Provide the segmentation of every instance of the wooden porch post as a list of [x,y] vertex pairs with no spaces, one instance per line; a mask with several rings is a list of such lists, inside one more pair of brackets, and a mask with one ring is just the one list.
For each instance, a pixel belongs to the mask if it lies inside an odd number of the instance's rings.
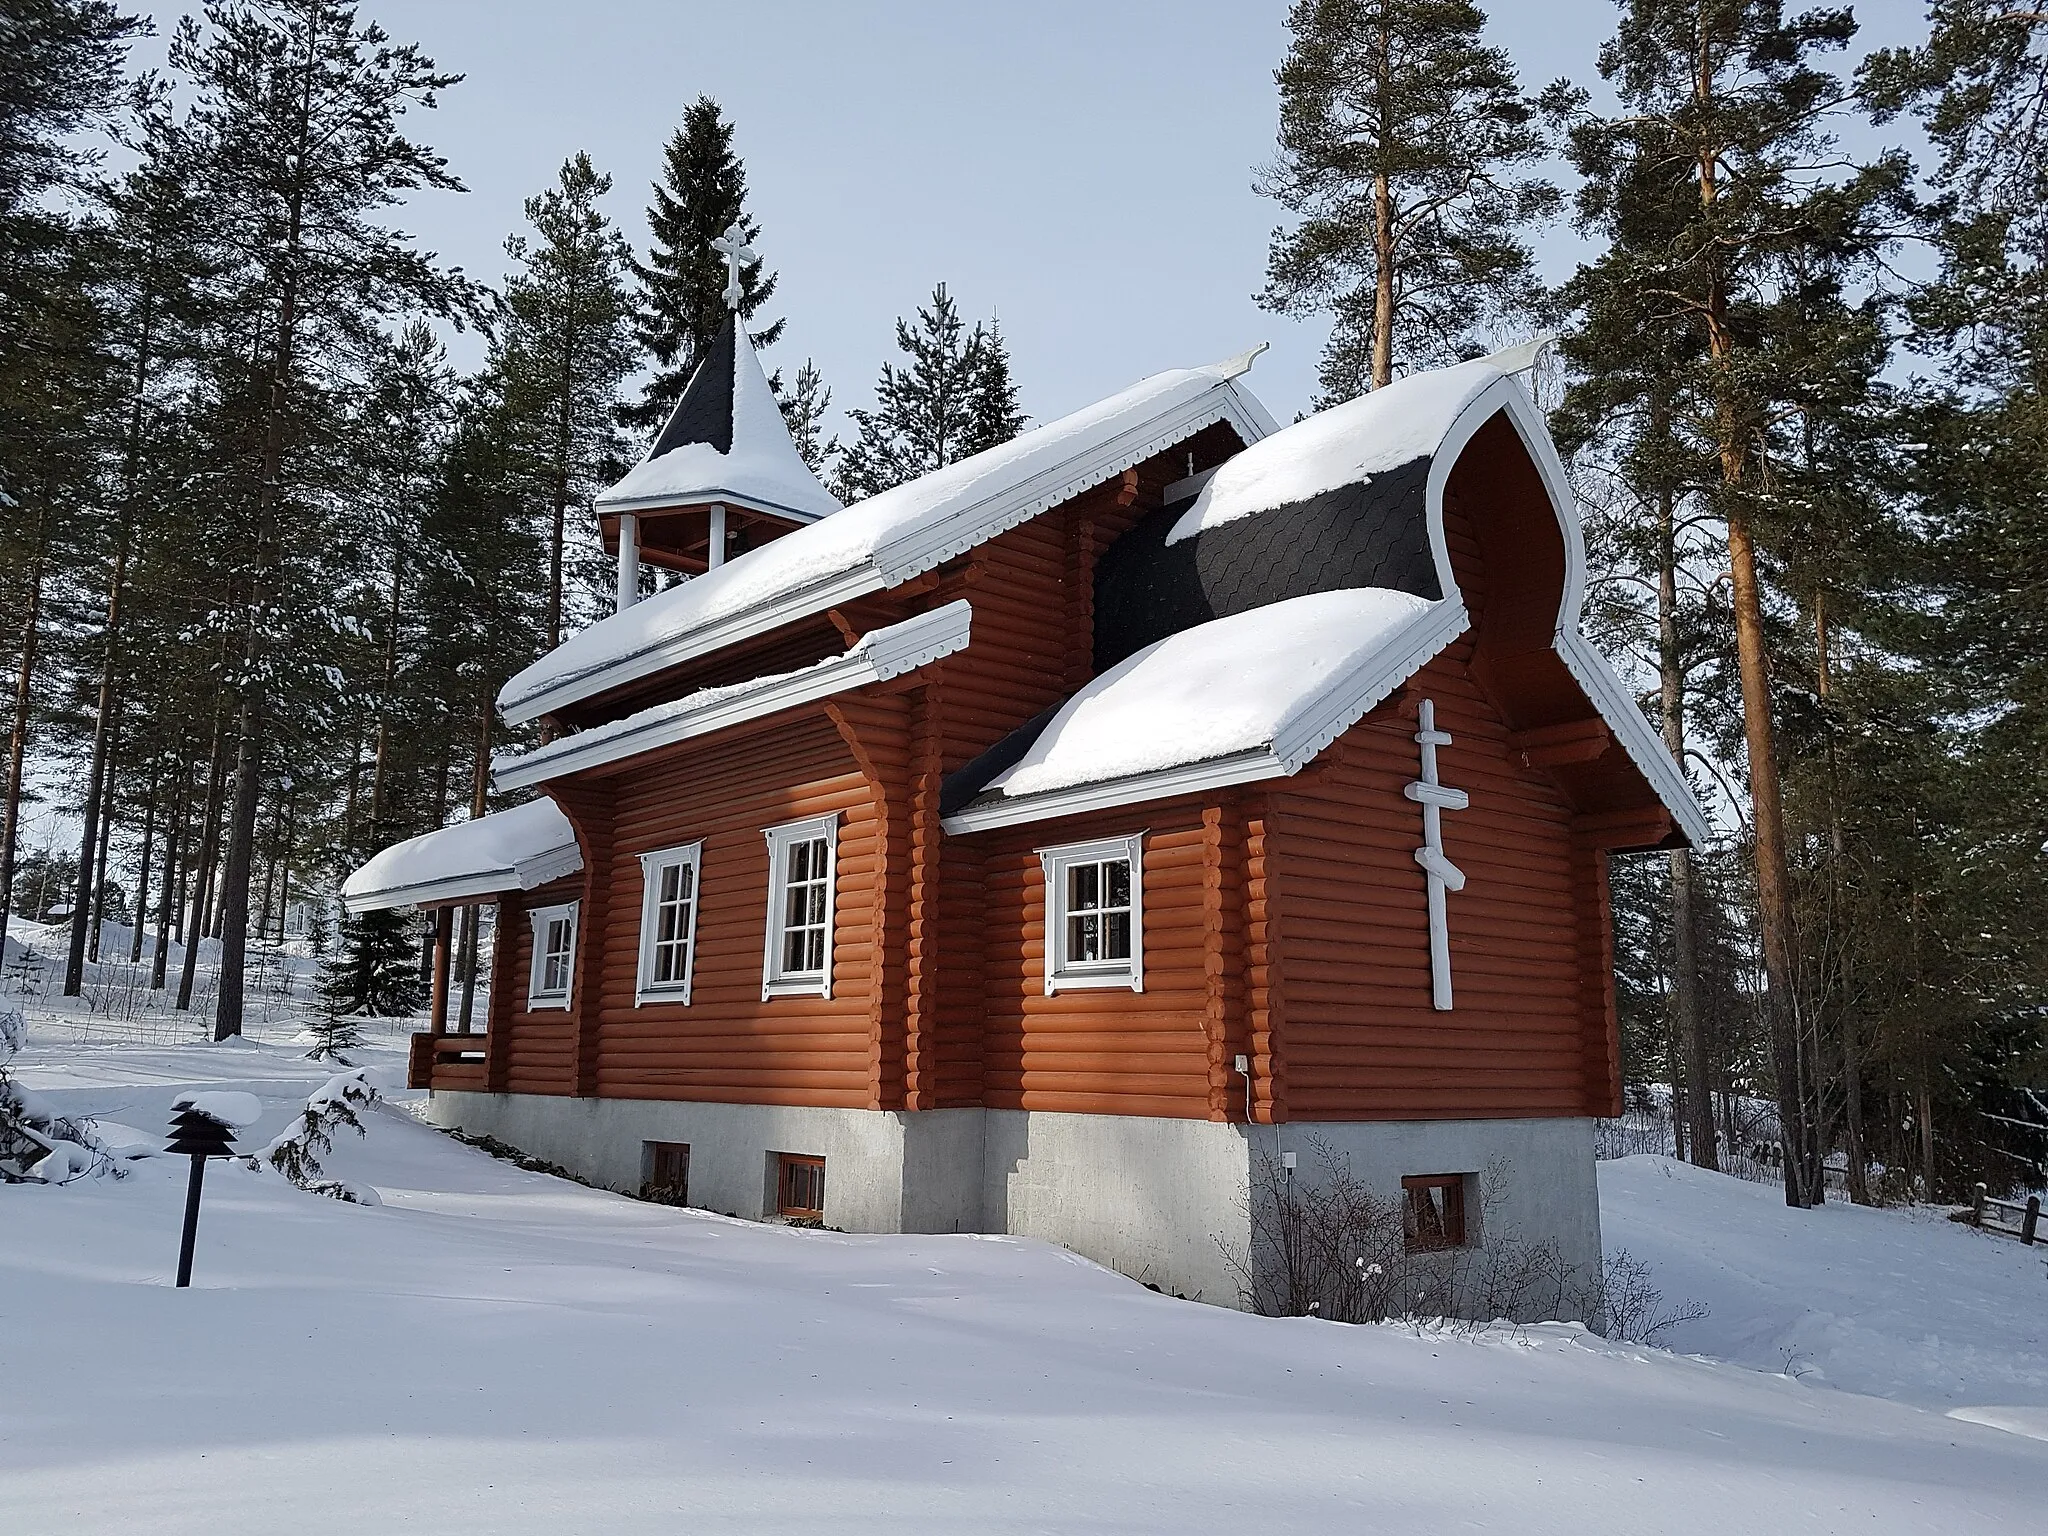
[[433,943],[432,986],[430,1013],[430,1031],[434,1036],[447,1034],[451,945],[453,926],[453,907],[443,905],[436,910]]

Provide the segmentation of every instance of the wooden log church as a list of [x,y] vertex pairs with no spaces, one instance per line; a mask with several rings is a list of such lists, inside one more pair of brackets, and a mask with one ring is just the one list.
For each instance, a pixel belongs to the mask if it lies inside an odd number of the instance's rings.
[[[1683,776],[1578,624],[1585,572],[1578,512],[1539,414],[1518,380],[1531,350],[1424,373],[1281,429],[1245,385],[1251,358],[1166,373],[868,501],[841,509],[796,455],[744,328],[728,323],[647,457],[595,507],[619,563],[618,610],[510,680],[498,701],[508,722],[548,722],[548,741],[495,763],[496,788],[530,801],[384,850],[346,882],[351,910],[413,905],[438,919],[433,1028],[415,1038],[411,1073],[440,1123],[494,1136],[602,1184],[741,1215],[874,1232],[1008,1232],[1047,1238],[1167,1290],[1236,1305],[1225,1246],[1244,1247],[1262,1165],[1325,1147],[1450,1242],[1478,1243],[1477,1211],[1598,1265],[1593,1119],[1620,1110],[1606,861],[1705,836]],[[451,914],[496,904],[487,1004],[477,1032],[448,1030]],[[687,577],[643,598],[643,565]]]

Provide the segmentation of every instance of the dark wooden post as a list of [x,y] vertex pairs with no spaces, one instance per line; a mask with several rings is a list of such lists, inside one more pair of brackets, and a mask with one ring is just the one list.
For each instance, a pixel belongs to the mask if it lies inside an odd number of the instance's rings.
[[1973,1214],[1973,1223],[1981,1228],[1984,1224],[1985,1211],[1988,1192],[1987,1185],[1981,1181],[1974,1185]]
[[2036,1242],[2041,1209],[2041,1199],[2039,1195],[2031,1195],[2027,1201],[2020,1229],[2020,1239],[2022,1243],[2031,1246]]
[[437,1037],[447,1033],[451,947],[454,909],[448,905],[436,909],[433,939],[432,979],[430,1032]]

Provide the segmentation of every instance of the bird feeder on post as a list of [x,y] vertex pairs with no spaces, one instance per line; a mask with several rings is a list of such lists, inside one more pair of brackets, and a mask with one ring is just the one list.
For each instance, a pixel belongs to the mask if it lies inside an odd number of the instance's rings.
[[[192,1102],[189,1096],[176,1104],[171,1122],[171,1138],[165,1150],[167,1155],[189,1155],[192,1161],[185,1207],[176,1287],[189,1288],[205,1164],[209,1158],[225,1158],[235,1155],[233,1143],[236,1126],[224,1114]],[[206,1097],[243,1099],[252,1096],[223,1094]]]

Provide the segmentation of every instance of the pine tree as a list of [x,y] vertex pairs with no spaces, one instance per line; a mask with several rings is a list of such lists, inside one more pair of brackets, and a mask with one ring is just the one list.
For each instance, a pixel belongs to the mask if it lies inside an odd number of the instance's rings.
[[241,1032],[249,900],[265,745],[277,663],[292,656],[277,630],[295,612],[293,579],[310,571],[301,551],[319,526],[305,493],[311,435],[303,415],[317,403],[309,382],[323,366],[343,372],[377,317],[411,310],[459,318],[472,304],[471,290],[374,215],[419,189],[461,190],[442,159],[399,131],[406,111],[434,107],[439,91],[457,82],[412,45],[399,45],[340,0],[310,0],[261,8],[208,0],[203,23],[186,17],[174,38],[170,62],[190,83],[196,166],[223,241],[239,258],[231,277],[232,306],[248,326],[256,365],[235,397],[244,431],[236,454],[244,473],[235,575],[239,598],[235,778],[221,886],[222,952],[215,1032],[221,1038]]
[[1560,199],[1554,186],[1525,172],[1546,153],[1531,104],[1520,95],[1511,59],[1481,42],[1485,14],[1469,0],[1296,0],[1289,11],[1290,50],[1276,76],[1281,98],[1279,153],[1257,184],[1300,221],[1273,233],[1262,305],[1290,316],[1331,313],[1335,324],[1321,364],[1322,404],[1335,403],[1389,383],[1399,369],[1429,366],[1484,351],[1485,330],[1518,320],[1533,306],[1539,289],[1524,230],[1549,217]]
[[915,327],[899,318],[896,327],[897,346],[907,362],[882,365],[874,409],[849,411],[859,436],[843,451],[835,491],[846,502],[865,498],[1011,439],[1027,419],[1019,412],[1004,342],[993,323],[966,325],[944,283],[935,286],[929,306],[920,306]]
[[[758,242],[759,224],[746,212],[746,170],[732,148],[734,126],[710,97],[701,95],[686,111],[664,152],[663,180],[653,185],[648,217],[652,245],[646,262],[631,261],[640,290],[635,329],[640,346],[655,359],[655,370],[638,403],[622,413],[628,425],[652,433],[666,420],[704,353],[726,321],[726,262],[709,244],[736,223],[750,246]],[[740,319],[750,321],[774,293],[777,279],[758,257],[740,267]],[[758,347],[769,347],[782,335],[783,320],[751,333]]]
[[527,476],[551,511],[547,647],[559,645],[566,620],[567,508],[583,504],[624,466],[614,424],[619,387],[638,360],[631,329],[632,309],[626,278],[631,257],[620,234],[596,205],[613,184],[580,152],[563,163],[555,186],[525,202],[525,211],[535,237],[512,236],[505,248],[519,268],[507,281],[491,366],[498,374]]
[[1848,12],[1815,12],[1786,21],[1776,0],[1627,0],[1616,34],[1600,53],[1600,70],[1620,98],[1620,115],[1602,122],[1585,112],[1585,96],[1561,84],[1545,94],[1548,109],[1575,122],[1572,144],[1581,169],[1595,184],[1594,224],[1624,215],[1631,185],[1684,188],[1691,206],[1659,256],[1664,275],[1651,291],[1672,325],[1698,337],[1681,408],[1715,470],[1704,491],[1726,532],[1745,755],[1748,766],[1759,926],[1766,973],[1765,1002],[1784,1140],[1787,1202],[1802,1207],[1822,1199],[1823,1114],[1814,1019],[1802,1015],[1764,586],[1768,573],[1759,538],[1790,544],[1804,531],[1785,522],[1768,480],[1786,420],[1798,420],[1799,402],[1774,398],[1773,389],[1810,371],[1814,346],[1826,350],[1825,328],[1804,325],[1799,290],[1808,275],[1836,288],[1850,271],[1868,272],[1889,241],[1907,172],[1902,156],[1887,156],[1841,180],[1813,170],[1837,157],[1829,120],[1849,93],[1812,58],[1845,46],[1855,31]]

